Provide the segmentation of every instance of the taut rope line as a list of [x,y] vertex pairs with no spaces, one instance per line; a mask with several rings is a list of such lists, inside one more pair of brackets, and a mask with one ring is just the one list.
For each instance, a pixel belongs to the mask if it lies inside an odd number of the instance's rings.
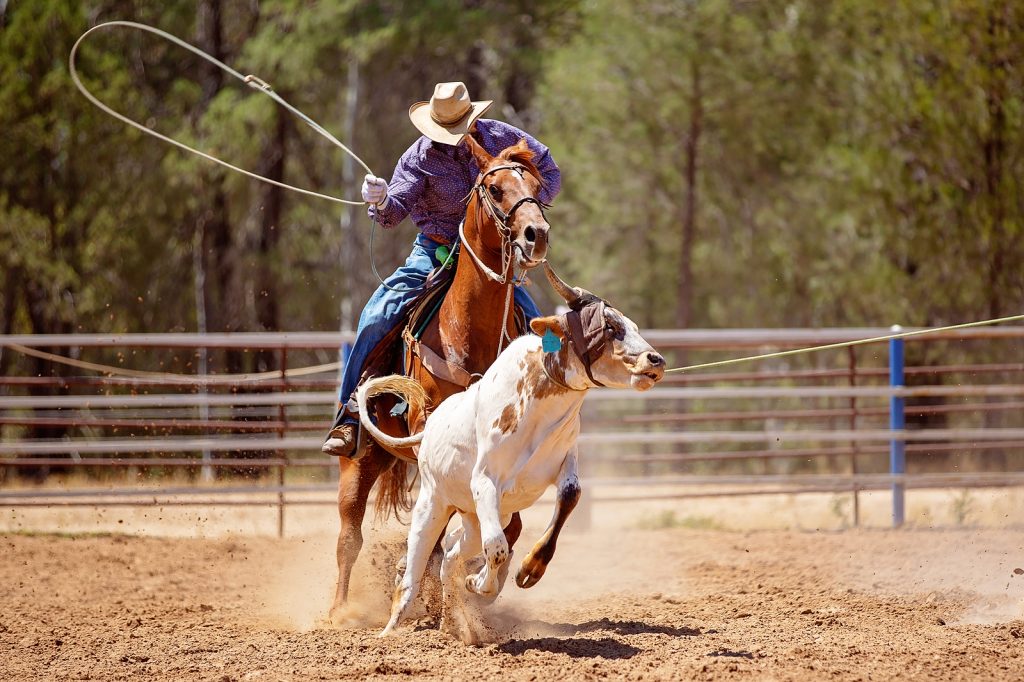
[[365,202],[343,199],[305,189],[270,179],[239,167],[150,129],[107,106],[86,89],[79,77],[75,63],[78,49],[87,36],[101,29],[120,26],[137,29],[155,34],[199,56],[250,87],[265,94],[309,125],[314,130],[348,154],[370,174],[375,174],[360,157],[321,126],[282,98],[266,82],[251,74],[245,76],[198,48],[162,30],[141,23],[126,21],[111,21],[96,26],[83,33],[72,47],[69,58],[70,75],[76,87],[87,99],[104,112],[130,126],[179,148],[257,180],[306,195],[338,203],[352,205],[364,205]]
[[795,349],[751,356],[698,364],[675,368],[667,369],[666,372],[684,372],[693,370],[724,366],[750,361],[802,354],[825,350],[843,348],[880,342],[890,340],[976,327],[989,326],[1006,322],[1024,320],[1024,314],[935,328],[922,329],[869,338],[805,348]]

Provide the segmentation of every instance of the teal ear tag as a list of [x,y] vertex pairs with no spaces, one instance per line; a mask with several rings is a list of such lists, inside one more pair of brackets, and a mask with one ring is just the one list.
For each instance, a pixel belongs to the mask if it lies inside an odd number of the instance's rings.
[[562,345],[561,339],[548,328],[542,338],[542,348],[545,353],[552,353],[557,352],[561,349]]

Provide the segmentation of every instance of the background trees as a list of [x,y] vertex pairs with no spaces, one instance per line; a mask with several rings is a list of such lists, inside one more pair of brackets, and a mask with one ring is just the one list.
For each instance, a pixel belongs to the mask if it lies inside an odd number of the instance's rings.
[[[554,257],[566,273],[621,305],[648,326],[725,326],[937,324],[1018,311],[1024,298],[1022,226],[1024,7],[1009,0],[889,1],[600,0],[543,2],[483,0],[374,1],[227,0],[149,3],[122,0],[34,3],[13,1],[0,7],[0,332],[328,329],[351,325],[374,284],[368,263],[368,222],[361,210],[347,211],[236,177],[138,134],[91,107],[71,86],[65,62],[73,40],[94,23],[121,17],[151,23],[192,41],[246,73],[254,72],[348,143],[382,176],[416,135],[404,113],[411,102],[427,97],[435,81],[465,79],[476,97],[496,100],[492,115],[527,127],[549,144],[563,169],[565,189],[553,211]],[[83,54],[82,69],[101,98],[152,126],[261,173],[336,194],[357,196],[360,171],[300,122],[181,50],[144,34],[114,30],[97,38]],[[377,239],[379,268],[391,268],[406,252],[414,230],[409,224]],[[214,359],[225,370],[244,370],[241,355]],[[262,370],[275,360],[254,359]]]

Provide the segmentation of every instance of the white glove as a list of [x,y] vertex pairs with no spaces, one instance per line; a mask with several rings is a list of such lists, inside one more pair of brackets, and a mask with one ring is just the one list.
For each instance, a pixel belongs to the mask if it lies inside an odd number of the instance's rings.
[[366,202],[372,204],[376,204],[382,207],[387,203],[387,182],[383,179],[370,174],[366,174],[361,189],[362,199]]

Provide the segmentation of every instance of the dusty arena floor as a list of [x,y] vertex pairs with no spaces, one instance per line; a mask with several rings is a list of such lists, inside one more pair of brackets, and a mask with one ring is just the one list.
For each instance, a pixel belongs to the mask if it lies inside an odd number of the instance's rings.
[[1024,574],[1024,530],[949,530],[813,532],[783,531],[736,532],[672,529],[565,536],[548,574],[536,588],[523,592],[510,583],[489,616],[495,643],[469,648],[432,629],[408,627],[387,640],[375,636],[388,608],[383,574],[397,543],[370,540],[358,571],[360,623],[340,629],[326,627],[322,621],[331,589],[332,539],[171,539],[118,536],[3,535],[0,562],[5,594],[0,606],[0,679],[173,679],[244,680],[433,678],[511,680],[586,679],[1024,679]]

